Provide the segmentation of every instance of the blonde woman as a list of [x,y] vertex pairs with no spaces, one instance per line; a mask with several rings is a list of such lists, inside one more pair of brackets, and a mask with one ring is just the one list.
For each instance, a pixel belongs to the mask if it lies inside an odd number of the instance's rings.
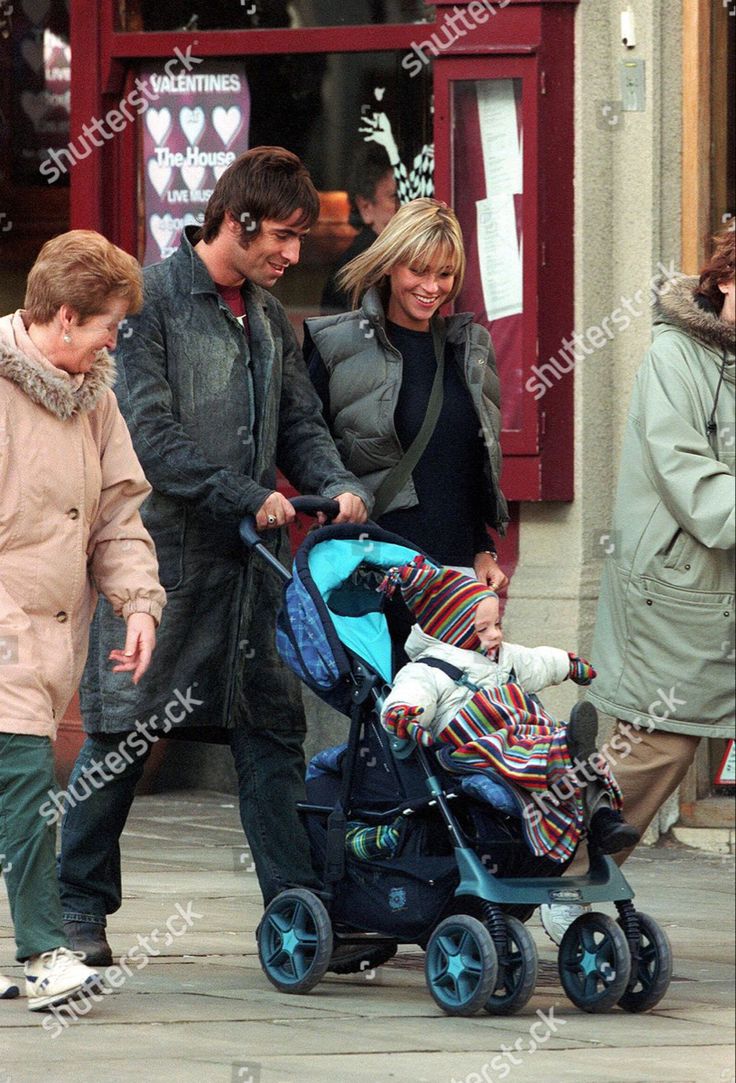
[[500,590],[508,581],[496,562],[496,549],[487,527],[503,532],[509,515],[500,488],[500,390],[493,349],[488,331],[473,321],[471,312],[441,318],[440,309],[454,301],[462,287],[466,264],[462,234],[456,216],[446,204],[423,197],[402,206],[370,248],[347,265],[340,275],[342,287],[352,297],[353,312],[306,320],[304,353],[329,426],[346,467],[368,487],[376,499],[373,517],[385,529],[402,536],[442,564],[469,571],[490,588]]
[[[87,654],[90,622],[99,590],[109,599],[119,619],[119,640],[109,656],[116,672],[130,673],[137,684],[150,663],[165,597],[159,582],[153,544],[139,517],[139,506],[150,492],[113,393],[115,370],[109,351],[115,348],[119,323],[142,304],[142,279],[138,262],[95,232],[76,230],[54,238],[43,247],[28,277],[25,308],[0,319],[0,866],[5,876],[14,924],[18,961],[24,963],[25,988],[30,1010],[50,1009],[97,985],[100,976],[70,950],[64,929],[55,864],[55,828],[38,812],[55,787],[52,744],[58,724],[78,684]],[[18,985],[0,977],[0,999],[18,995]]]

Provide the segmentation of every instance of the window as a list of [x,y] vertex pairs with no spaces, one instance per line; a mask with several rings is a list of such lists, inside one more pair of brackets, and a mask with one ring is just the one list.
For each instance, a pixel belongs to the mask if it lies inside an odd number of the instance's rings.
[[[303,312],[317,312],[325,280],[336,260],[356,234],[349,223],[348,180],[355,163],[365,154],[382,155],[388,172],[393,168],[411,195],[431,191],[433,146],[430,67],[417,78],[410,78],[400,63],[405,53],[388,51],[367,53],[297,54],[241,57],[208,61],[197,67],[198,93],[164,92],[141,119],[147,238],[143,262],[156,262],[177,248],[182,227],[201,215],[219,174],[240,153],[255,145],[281,145],[301,156],[321,194],[322,217],[305,242],[301,259],[274,291],[300,323]],[[141,66],[140,77],[151,80],[163,71],[160,62]]]
[[357,25],[415,23],[433,22],[435,17],[433,9],[421,0],[239,0],[210,0],[206,3],[198,3],[193,0],[121,0],[119,7],[119,29],[130,31],[260,29],[321,27]]

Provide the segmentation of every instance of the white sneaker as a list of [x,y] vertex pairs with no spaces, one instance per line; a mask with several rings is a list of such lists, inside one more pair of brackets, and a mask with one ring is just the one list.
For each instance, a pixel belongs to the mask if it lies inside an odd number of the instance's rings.
[[591,904],[560,904],[541,904],[540,909],[540,920],[546,934],[556,945],[560,944],[566,931],[576,918],[592,910]]
[[0,999],[13,999],[19,996],[20,991],[17,984],[0,974]]
[[101,978],[98,972],[81,963],[82,954],[63,947],[59,947],[53,950],[30,958],[25,964],[26,993],[28,998],[28,1008],[32,1011],[45,1009],[64,1003],[80,993],[91,992],[101,986]]

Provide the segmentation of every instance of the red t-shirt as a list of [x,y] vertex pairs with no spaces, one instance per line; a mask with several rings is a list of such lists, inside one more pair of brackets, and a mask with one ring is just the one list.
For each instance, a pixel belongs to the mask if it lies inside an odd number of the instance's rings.
[[249,337],[249,328],[246,309],[240,288],[235,286],[225,286],[220,284],[216,284],[217,290],[235,317],[240,323],[247,337]]

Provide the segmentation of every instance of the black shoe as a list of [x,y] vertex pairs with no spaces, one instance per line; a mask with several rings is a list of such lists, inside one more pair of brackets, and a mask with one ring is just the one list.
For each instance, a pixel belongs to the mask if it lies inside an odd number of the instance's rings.
[[591,842],[599,854],[613,854],[634,847],[640,840],[640,834],[634,827],[625,821],[621,813],[609,808],[600,808],[591,819],[589,830]]
[[113,956],[105,934],[105,926],[100,924],[84,922],[69,921],[64,923],[64,930],[68,940],[70,949],[82,954],[82,960],[88,967],[102,967],[111,966],[113,962]]
[[598,729],[598,716],[596,708],[587,701],[582,701],[575,704],[571,710],[569,720],[567,724],[567,744],[571,759],[574,763],[577,758],[584,762],[589,761],[591,757],[597,750],[596,744]]

